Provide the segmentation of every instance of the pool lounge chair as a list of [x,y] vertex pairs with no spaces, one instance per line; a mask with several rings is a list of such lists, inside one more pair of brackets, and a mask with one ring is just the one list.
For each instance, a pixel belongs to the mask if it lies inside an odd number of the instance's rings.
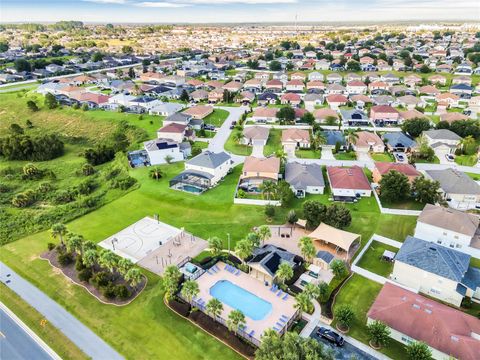
[[227,264],[225,264],[224,270],[228,270],[229,265]]
[[273,330],[277,331],[275,332],[280,332],[280,329],[279,329],[275,327],[273,327]]
[[278,297],[284,294],[282,290],[278,290],[280,291],[275,295]]
[[288,297],[288,293],[286,293],[284,297],[283,296],[282,300],[286,300]]
[[215,272],[220,271],[220,270],[216,264],[212,267],[215,271]]
[[209,275],[213,275],[211,271],[210,273],[210,269],[207,269],[206,271]]
[[288,321],[290,318],[288,316],[282,315],[281,314],[281,318],[282,318]]
[[248,335],[250,337],[254,337],[252,336],[256,333],[255,332],[253,329]]
[[281,329],[284,327],[284,324],[277,322],[276,325],[277,326]]
[[278,320],[278,321],[283,324],[287,323],[286,322],[286,320],[281,318]]
[[241,272],[238,268],[235,273],[236,276],[239,276]]
[[212,267],[208,270],[210,270],[214,273],[218,273],[217,272],[214,268],[215,267]]
[[273,284],[270,290],[270,291],[275,292],[278,290],[278,287],[275,283],[274,286]]

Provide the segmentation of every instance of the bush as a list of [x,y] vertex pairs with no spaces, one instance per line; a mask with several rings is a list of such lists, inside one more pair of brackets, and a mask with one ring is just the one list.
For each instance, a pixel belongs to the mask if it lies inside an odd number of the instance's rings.
[[60,190],[55,193],[54,198],[54,203],[57,204],[65,204],[74,201],[76,195],[72,190],[68,189],[64,190]]
[[84,154],[85,158],[89,164],[93,165],[93,166],[102,164],[110,161],[114,159],[115,155],[114,149],[112,147],[101,145],[94,148],[90,148],[86,150]]
[[78,272],[78,278],[80,281],[87,282],[91,279],[93,274],[92,275],[92,270],[88,268],[85,268]]
[[113,169],[109,171],[109,172],[105,174],[105,178],[106,180],[110,180],[114,178],[120,174],[121,172],[121,170],[117,168],[113,168]]
[[0,138],[0,156],[4,156],[8,160],[19,160],[42,161],[50,160],[62,155],[64,150],[64,144],[57,135],[53,134],[39,135],[33,137],[23,134],[14,134]]
[[271,218],[274,217],[275,213],[275,207],[272,205],[266,205],[265,208],[265,214],[266,216]]
[[103,296],[109,299],[114,299],[116,295],[116,289],[114,285],[110,283],[100,288],[100,292],[101,292]]
[[37,192],[41,194],[46,194],[51,191],[53,190],[54,186],[50,183],[46,182],[42,182],[37,188]]
[[1,183],[0,184],[0,193],[8,193],[10,190],[9,186],[5,184]]
[[124,300],[130,297],[131,295],[130,291],[128,289],[126,285],[120,284],[122,285],[117,285],[115,288],[115,294],[119,299]]
[[121,178],[112,180],[111,185],[110,183],[111,188],[118,188],[122,190],[126,190],[133,186],[137,181],[136,179],[130,176],[128,176]]
[[98,186],[97,182],[94,180],[90,178],[91,179],[88,179],[79,184],[77,187],[78,192],[83,195],[88,195],[94,191]]
[[12,199],[11,201],[12,205],[16,207],[23,208],[27,207],[31,205],[35,202],[36,198],[36,193],[32,190],[28,190],[24,192],[16,194]]
[[90,280],[90,282],[94,287],[98,288],[107,286],[110,282],[110,274],[104,271],[97,272],[99,273],[94,274]]
[[237,193],[237,198],[245,198],[246,196],[246,194],[244,190],[240,189],[239,189]]
[[94,167],[90,164],[84,164],[82,167],[82,174],[86,176],[94,175],[95,171]]
[[56,244],[49,242],[47,245],[48,250],[51,251],[56,248]]
[[61,267],[62,266],[66,266],[72,263],[73,261],[71,254],[65,253],[61,253],[57,255],[57,260]]
[[85,265],[84,264],[81,256],[77,256],[76,259],[75,264],[75,268],[77,272],[79,272],[84,269],[85,269]]

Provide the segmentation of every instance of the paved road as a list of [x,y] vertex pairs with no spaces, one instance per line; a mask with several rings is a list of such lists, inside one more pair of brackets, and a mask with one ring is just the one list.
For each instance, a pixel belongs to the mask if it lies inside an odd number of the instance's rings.
[[46,360],[59,359],[58,357],[52,356],[32,337],[25,331],[19,323],[11,317],[2,309],[0,309],[0,359],[17,360],[28,360],[32,359],[39,360]]
[[[208,148],[211,151],[216,153],[220,152],[225,151],[224,146],[230,135],[232,131],[230,127],[233,121],[238,121],[241,117],[244,112],[249,108],[247,107],[214,107],[216,108],[225,110],[229,112],[229,115],[220,128],[218,128],[215,137],[210,140]],[[230,154],[235,164],[243,163],[245,157],[232,154]]]
[[[47,319],[50,323],[61,331],[76,345],[86,354],[93,359],[106,360],[118,360],[124,358],[99,337],[61,306],[37,288],[22,278],[2,262],[0,262],[0,280],[21,297],[25,301],[33,307]],[[95,317],[95,314],[90,315]]]
[[311,336],[313,338],[322,344],[329,349],[334,352],[334,358],[337,360],[349,360],[353,359],[360,360],[375,360],[378,358],[364,351],[347,342],[346,341],[342,347],[337,347],[328,341],[316,335],[316,331],[320,328],[317,327]]

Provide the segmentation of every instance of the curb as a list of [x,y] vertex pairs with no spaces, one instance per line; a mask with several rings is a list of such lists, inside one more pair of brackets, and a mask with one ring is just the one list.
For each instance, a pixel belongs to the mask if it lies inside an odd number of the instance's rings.
[[24,331],[54,360],[62,360],[62,358],[53,350],[32,330],[20,319],[4,304],[0,301],[0,308]]

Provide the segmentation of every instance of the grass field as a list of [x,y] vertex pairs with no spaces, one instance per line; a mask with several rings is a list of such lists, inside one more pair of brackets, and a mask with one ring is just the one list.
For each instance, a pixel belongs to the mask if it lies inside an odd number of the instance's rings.
[[370,155],[373,160],[379,162],[395,162],[394,158],[393,157],[390,153],[371,153]]
[[349,152],[341,152],[334,154],[335,159],[338,160],[356,160],[357,158],[356,153],[353,151]]
[[[340,304],[347,304],[351,306],[355,314],[355,318],[348,334],[349,335],[368,345],[368,334],[366,325],[367,317],[367,313],[381,289],[382,285],[356,274],[354,274],[346,283],[336,297],[335,308]],[[390,338],[388,345],[379,351],[394,359],[406,359],[407,356],[404,345]]]
[[269,156],[276,153],[277,151],[282,149],[281,138],[282,130],[280,129],[270,128],[269,136],[266,145],[265,145],[263,150],[264,156]]
[[236,143],[234,140],[234,133],[241,130],[233,130],[231,133],[224,146],[225,150],[232,153],[233,154],[245,156],[249,156],[252,152],[252,146],[245,145]]
[[381,276],[386,277],[393,271],[393,263],[382,259],[383,254],[386,249],[395,253],[400,249],[396,248],[377,241],[372,241],[369,247],[360,260],[356,265]]
[[413,200],[407,200],[405,201],[395,202],[391,202],[381,201],[383,207],[386,208],[394,209],[411,210],[421,210],[425,207],[425,203],[420,203]]
[[59,355],[62,359],[69,359],[73,360],[88,359],[87,355],[84,353],[74,344],[59,330],[47,321],[42,327],[43,316],[19,297],[19,296],[2,283],[0,283],[0,301],[7,306],[10,310],[14,311],[15,315],[19,318]]
[[295,156],[299,158],[314,159],[320,159],[321,157],[321,150],[300,149],[299,149],[298,148],[295,152]]
[[472,155],[459,155],[455,157],[455,163],[456,163],[463,166],[473,166],[477,164],[478,158],[476,154]]
[[228,111],[221,109],[214,109],[213,113],[212,113],[203,119],[205,124],[209,124],[213,125],[217,127],[220,127],[229,115]]

